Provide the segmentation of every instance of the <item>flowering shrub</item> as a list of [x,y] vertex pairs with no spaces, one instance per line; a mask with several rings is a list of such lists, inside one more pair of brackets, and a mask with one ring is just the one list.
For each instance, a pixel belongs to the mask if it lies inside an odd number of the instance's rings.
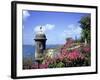
[[84,52],[89,53],[90,52],[90,48],[89,47],[85,47],[84,49],[83,47]]
[[67,57],[69,60],[75,60],[79,58],[82,59],[84,59],[84,57],[81,53],[81,51],[80,53],[78,49],[75,49],[69,53]]
[[[68,51],[66,47],[68,46],[64,45],[63,49],[62,47],[60,52],[57,56],[56,54],[56,57],[50,58],[49,57],[45,58],[44,62],[45,60],[45,64],[49,65],[48,66],[48,68],[54,68],[58,67],[56,68],[61,67],[73,67],[77,66],[75,67],[80,66],[89,66],[90,64],[89,56],[90,57],[89,55],[88,58],[85,54],[84,55],[80,49],[74,49],[70,51]],[[83,52],[88,53],[90,52],[90,48],[86,47],[88,48],[84,47],[83,50]],[[47,69],[47,66],[46,67]]]
[[[60,48],[60,50],[58,54],[55,55],[57,56],[52,56],[52,57],[48,55],[45,55],[43,59],[43,60],[38,63],[36,63],[32,64],[31,68],[34,69],[36,69],[41,68],[39,69],[48,68],[54,68],[67,67],[71,67],[86,66],[90,66],[91,63],[90,54],[91,49],[89,45],[84,46],[84,44],[80,45],[79,43],[78,45],[73,43],[75,42],[72,40],[70,42],[70,40],[64,44],[62,48]],[[71,47],[72,47],[74,48],[68,49]],[[77,47],[73,47],[74,46],[79,46]]]
[[48,68],[48,64],[40,64],[39,67],[40,69],[44,68]]
[[74,50],[73,51],[69,53],[68,58],[70,60],[76,60],[76,59],[81,57],[79,51],[76,49]]

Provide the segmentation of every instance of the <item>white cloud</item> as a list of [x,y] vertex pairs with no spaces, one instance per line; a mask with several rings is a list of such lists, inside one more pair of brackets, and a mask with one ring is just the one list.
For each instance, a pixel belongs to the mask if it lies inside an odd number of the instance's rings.
[[62,32],[62,37],[66,38],[69,37],[75,38],[76,36],[79,37],[81,33],[82,30],[79,25],[75,25],[71,24],[72,25],[69,25],[65,28],[67,29]]
[[50,24],[46,24],[45,27],[47,30],[51,30],[56,26],[51,24]]
[[27,11],[23,11],[23,16],[24,20],[28,17],[30,16],[29,12]]
[[35,33],[36,32],[40,31],[40,27],[42,27],[42,31],[44,32],[48,30],[51,30],[55,28],[55,25],[49,24],[44,24],[46,25],[41,26],[43,25],[39,25],[34,28]]

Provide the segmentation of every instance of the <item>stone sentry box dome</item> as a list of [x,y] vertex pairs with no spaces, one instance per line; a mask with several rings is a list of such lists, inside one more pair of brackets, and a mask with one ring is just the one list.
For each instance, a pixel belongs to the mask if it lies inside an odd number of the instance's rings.
[[39,33],[35,35],[35,39],[33,40],[43,40],[41,39],[45,40],[46,39],[46,35],[42,33],[43,34],[39,34]]
[[35,41],[35,59],[40,59],[41,57],[41,55],[42,57],[46,48],[46,39],[47,41],[46,36],[43,32],[42,29],[42,27],[40,27],[40,31],[37,32],[34,39]]

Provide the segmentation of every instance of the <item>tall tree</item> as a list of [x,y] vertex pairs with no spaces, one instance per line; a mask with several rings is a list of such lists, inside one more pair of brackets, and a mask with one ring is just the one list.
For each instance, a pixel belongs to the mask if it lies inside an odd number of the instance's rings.
[[80,26],[82,29],[81,38],[84,42],[85,40],[85,44],[90,43],[90,41],[91,35],[90,37],[91,34],[90,33],[91,29],[90,31],[91,27],[91,22],[90,15],[86,16],[84,16],[80,19],[79,24],[80,22]]

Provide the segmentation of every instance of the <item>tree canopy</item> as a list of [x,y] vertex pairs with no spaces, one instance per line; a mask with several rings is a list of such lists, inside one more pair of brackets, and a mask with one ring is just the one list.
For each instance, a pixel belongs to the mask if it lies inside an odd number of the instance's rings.
[[91,19],[89,18],[91,18],[89,14],[88,16],[84,16],[80,19],[79,24],[80,22],[80,27],[82,28],[81,39],[87,43],[91,43],[90,42],[91,35],[90,37],[91,33],[90,35],[91,23]]

